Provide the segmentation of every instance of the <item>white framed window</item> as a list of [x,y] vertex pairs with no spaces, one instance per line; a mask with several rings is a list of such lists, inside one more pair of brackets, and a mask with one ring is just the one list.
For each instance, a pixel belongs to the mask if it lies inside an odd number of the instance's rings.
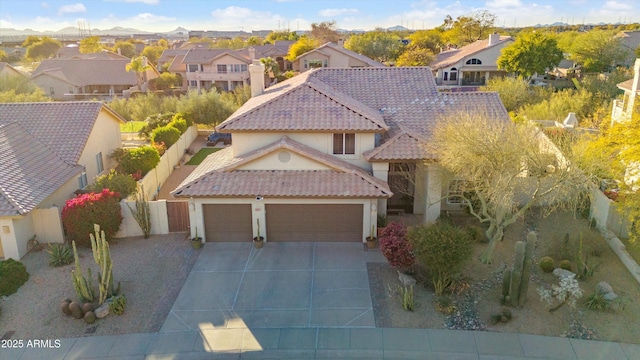
[[443,76],[443,80],[446,81],[448,81],[448,77],[449,73],[448,72],[444,72]]
[[355,133],[334,133],[333,136],[333,154],[342,155],[351,155],[355,154]]
[[197,87],[198,83],[197,85],[197,80],[189,80],[189,86],[192,87]]
[[247,64],[241,64],[240,67],[241,71],[244,72],[248,71]]
[[104,170],[103,159],[102,152],[99,152],[96,156],[97,170],[97,174],[101,174]]
[[457,81],[457,68],[451,68],[450,73],[449,81]]
[[465,200],[463,199],[463,195],[466,190],[467,192],[467,181],[460,179],[452,179],[449,183],[447,194],[447,204],[464,204]]
[[87,175],[86,172],[83,171],[79,177],[78,176],[79,189],[83,189],[87,187],[88,183],[87,179]]
[[466,61],[466,64],[471,65],[481,65],[482,63],[481,59],[473,58]]
[[218,64],[217,67],[217,72],[219,73],[226,74],[227,72],[227,65],[225,64]]
[[201,69],[199,64],[188,64],[187,67],[187,72],[197,72]]

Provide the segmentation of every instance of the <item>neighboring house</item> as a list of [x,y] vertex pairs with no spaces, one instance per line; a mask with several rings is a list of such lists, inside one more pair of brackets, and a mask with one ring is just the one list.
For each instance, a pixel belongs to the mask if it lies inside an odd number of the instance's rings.
[[454,87],[461,86],[483,86],[491,77],[502,76],[506,74],[503,70],[498,70],[497,60],[500,55],[503,48],[513,43],[513,38],[496,34],[490,34],[488,39],[478,40],[470,44],[457,49],[450,50],[439,53],[436,58],[430,65],[434,73],[437,85],[442,86]]
[[[291,63],[285,60],[288,50],[292,43],[288,41],[275,42],[277,43],[233,50],[227,49],[193,48],[184,55],[175,55],[169,71],[182,74],[188,90],[208,90],[214,87],[221,91],[233,91],[236,87],[248,85],[250,81],[248,66],[255,60],[262,58],[271,57],[278,62],[281,71],[291,70]],[[177,69],[179,60],[182,64],[182,70]],[[167,59],[171,56],[167,54]]]
[[17,76],[26,77],[27,75],[18,70],[11,65],[5,62],[0,62],[0,79],[8,77],[12,77]]
[[[250,66],[253,97],[219,126],[215,131],[232,134],[233,145],[207,157],[172,194],[176,197],[190,200],[191,235],[196,231],[208,241],[250,241],[258,232],[269,241],[364,241],[376,226],[377,215],[391,212],[420,214],[426,223],[435,221],[443,210],[460,210],[460,199],[456,197],[458,181],[444,182],[441,168],[434,163],[427,166],[425,161],[433,158],[427,148],[435,122],[441,116],[454,111],[486,112],[498,121],[511,121],[497,93],[479,92],[457,93],[441,93],[437,91],[431,68],[425,67],[320,68],[309,71],[264,90],[261,81],[264,65],[255,63]],[[441,201],[444,194],[450,198]]]
[[172,73],[179,74],[182,79],[182,88],[187,89],[188,84],[186,76],[186,68],[183,62],[184,58],[189,51],[188,49],[168,49],[170,50],[165,50],[157,61],[158,67],[162,72],[166,71]]
[[[138,74],[126,70],[127,65],[131,62],[129,58],[122,59],[48,59],[41,62],[31,76],[33,83],[43,89],[46,94],[55,100],[79,100],[90,99],[109,100],[116,96],[123,96],[123,92],[132,88],[138,86]],[[146,82],[160,75],[152,66],[143,73],[142,91],[146,90]]]
[[612,122],[620,122],[622,123],[630,120],[633,113],[636,108],[636,101],[640,93],[640,58],[635,60],[634,69],[634,78],[617,84],[618,88],[624,91],[623,100],[613,100],[612,117]]
[[627,66],[633,66],[634,62],[636,58],[635,50],[640,46],[640,30],[636,30],[632,31],[623,31],[615,36],[620,39],[623,47],[627,54],[623,64]]
[[107,60],[111,59],[130,60],[130,59],[122,55],[107,50],[103,50],[99,52],[93,53],[80,53],[78,46],[68,46],[59,49],[56,53],[55,58],[64,59],[90,59]]
[[40,243],[63,242],[63,235],[60,213],[67,200],[73,197],[76,190],[84,188],[97,176],[108,172],[116,163],[107,156],[115,149],[121,147],[120,125],[125,120],[100,102],[86,102],[12,103],[0,103],[0,194],[0,257],[19,259],[26,254],[28,241],[35,236]]
[[293,71],[304,72],[314,68],[352,68],[375,67],[384,67],[385,65],[376,61],[347,49],[340,45],[329,42],[321,46],[298,56],[293,63]]

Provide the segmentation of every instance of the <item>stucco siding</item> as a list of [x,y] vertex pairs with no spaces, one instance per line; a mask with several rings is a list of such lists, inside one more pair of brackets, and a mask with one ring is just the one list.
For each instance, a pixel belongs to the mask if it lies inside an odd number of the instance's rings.
[[[76,98],[71,94],[71,90],[75,94],[77,91],[75,87],[69,83],[47,75],[43,74],[32,79],[32,82],[42,89],[47,96],[49,96],[55,100],[73,100]],[[50,92],[53,88],[53,94]]]
[[238,170],[323,170],[328,169],[328,167],[314,160],[302,156],[286,150],[282,150],[269,154],[259,159],[257,159],[238,168]]
[[[109,156],[115,149],[122,146],[120,128],[120,123],[110,114],[104,110],[100,112],[88,139],[83,152],[80,157],[78,163],[85,167],[89,184],[93,183],[96,176],[103,174],[108,173],[109,169],[117,165]],[[102,152],[102,159],[104,170],[99,173],[96,155]]]

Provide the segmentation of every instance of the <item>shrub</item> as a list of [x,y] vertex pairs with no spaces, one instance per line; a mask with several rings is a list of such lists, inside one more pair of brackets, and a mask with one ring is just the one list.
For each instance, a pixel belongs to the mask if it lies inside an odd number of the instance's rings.
[[29,274],[27,273],[25,265],[18,261],[12,259],[8,259],[0,262],[0,296],[8,296],[16,292],[29,278]]
[[408,237],[413,249],[416,260],[420,265],[424,266],[431,277],[434,285],[436,295],[442,295],[443,291],[451,284],[452,278],[459,274],[465,262],[469,260],[472,254],[472,246],[467,233],[448,222],[439,221],[432,225],[415,227],[409,233]]
[[155,129],[160,127],[167,126],[172,120],[175,114],[171,112],[169,113],[165,113],[155,114],[148,117],[143,121],[147,124],[140,130],[139,134],[147,138],[151,138],[151,134]]
[[95,183],[89,186],[89,190],[95,192],[100,192],[105,189],[108,189],[118,193],[125,199],[131,195],[136,193],[137,189],[137,181],[129,174],[121,174],[112,169],[108,174],[97,177]]
[[381,251],[391,266],[401,269],[411,267],[414,263],[414,258],[411,245],[406,237],[407,232],[405,226],[396,222],[392,222],[385,227],[379,240],[379,244]]
[[560,260],[559,267],[565,270],[572,271],[573,266],[572,265],[571,261],[566,259]]
[[120,153],[118,151],[114,152],[115,156],[121,156],[120,163],[119,165],[122,172],[133,175],[136,174],[143,176],[158,165],[160,161],[160,156],[157,149],[150,145],[146,145],[138,148],[125,150]]
[[162,126],[164,127],[159,127],[153,130],[151,134],[151,140],[155,143],[164,143],[167,148],[171,147],[174,144],[179,140],[181,134],[179,130],[172,126]]
[[545,256],[540,259],[539,264],[540,268],[546,273],[549,273],[553,271],[555,267],[555,264],[554,259],[548,256]]
[[105,189],[101,192],[95,193],[82,194],[75,198],[68,200],[62,212],[62,220],[64,228],[68,237],[79,245],[89,246],[89,239],[94,230],[94,224],[99,224],[109,239],[117,232],[123,219],[119,202],[120,194]]
[[185,119],[181,117],[177,117],[175,116],[174,115],[173,120],[167,125],[175,128],[179,131],[181,135],[185,133],[188,127]]
[[71,249],[68,245],[64,244],[49,244],[49,248],[47,250],[50,256],[50,260],[49,264],[52,266],[57,267],[66,265],[72,263],[74,260],[73,254]]
[[126,304],[126,299],[123,293],[120,295],[112,297],[112,301],[109,305],[110,311],[117,315],[122,315],[124,312]]

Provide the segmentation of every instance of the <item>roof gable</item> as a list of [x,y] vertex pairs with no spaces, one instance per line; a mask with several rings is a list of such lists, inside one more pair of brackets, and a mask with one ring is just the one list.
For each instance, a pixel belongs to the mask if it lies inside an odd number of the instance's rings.
[[352,97],[307,76],[299,75],[295,81],[286,82],[269,90],[266,94],[253,98],[216,128],[220,131],[323,131],[327,132],[340,131],[381,132],[389,129],[380,114]]
[[500,36],[499,41],[493,44],[489,44],[489,40],[485,39],[478,40],[472,43],[457,49],[450,50],[442,52],[436,55],[436,58],[429,66],[435,70],[451,66],[468,57],[499,46],[504,46],[509,43],[515,41],[509,36]]
[[126,72],[126,66],[130,63],[130,59],[113,59],[109,60],[97,59],[48,59],[41,62],[37,69],[33,73],[31,77],[33,79],[51,73],[55,73],[54,77],[65,79],[65,81],[75,86],[100,85],[118,85],[131,86],[136,85],[137,81],[135,72]]
[[[82,167],[76,164],[71,164],[58,157],[57,153],[33,135],[19,122],[13,122],[0,124],[0,174],[0,216],[13,216],[25,214],[32,210],[64,184],[82,172]],[[1,108],[0,112],[4,113]]]

